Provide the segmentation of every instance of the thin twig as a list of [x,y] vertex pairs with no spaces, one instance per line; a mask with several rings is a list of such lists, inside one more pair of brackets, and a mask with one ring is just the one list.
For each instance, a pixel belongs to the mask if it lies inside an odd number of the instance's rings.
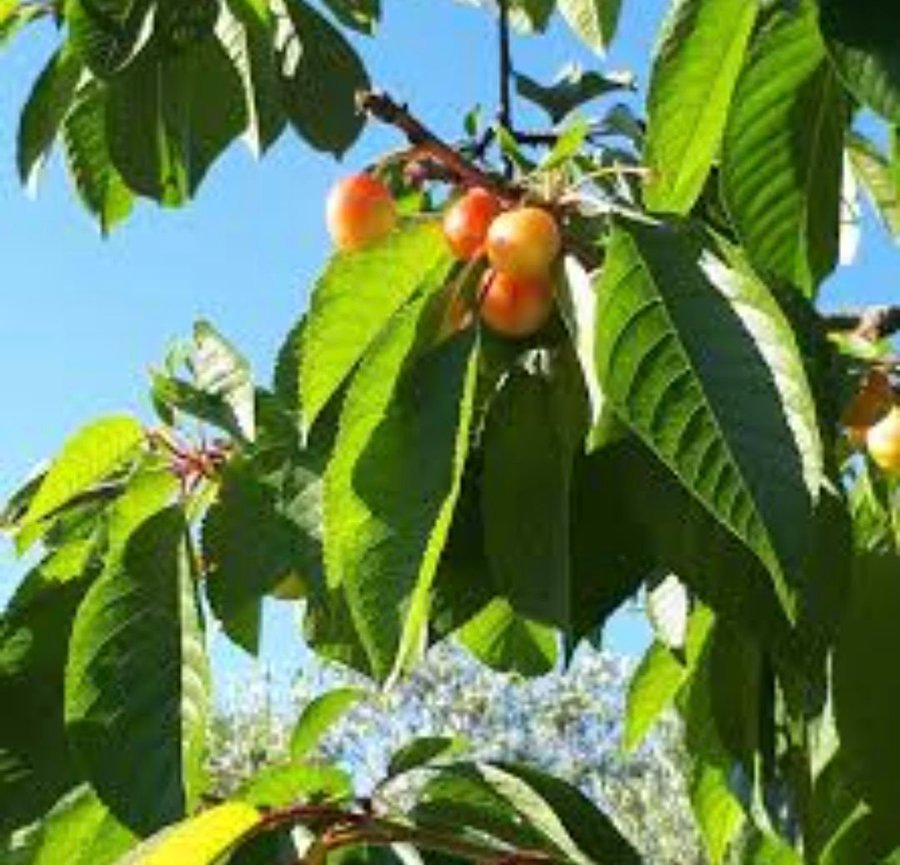
[[473,186],[481,186],[489,190],[502,200],[509,203],[516,203],[525,192],[514,184],[494,177],[463,157],[454,149],[413,116],[405,106],[399,104],[388,94],[378,91],[363,91],[356,97],[360,110],[383,122],[394,126],[404,133],[410,143],[420,152],[425,152],[432,158],[455,174],[461,184]]
[[[512,101],[512,77],[513,73],[511,53],[510,30],[510,0],[499,0],[498,21],[499,94],[499,110],[498,119],[501,126],[510,132],[513,128]],[[513,161],[506,155],[504,161],[504,171],[507,179],[511,179],[514,171]]]

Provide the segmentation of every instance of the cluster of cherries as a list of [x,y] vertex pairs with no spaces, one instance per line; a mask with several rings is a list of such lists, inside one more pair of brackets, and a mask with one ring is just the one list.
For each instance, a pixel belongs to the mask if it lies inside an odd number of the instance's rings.
[[879,368],[873,368],[865,378],[858,392],[843,413],[842,422],[849,440],[853,446],[866,449],[874,463],[888,474],[900,475],[900,411],[888,372]]
[[[477,299],[477,308],[484,322],[494,331],[507,337],[522,338],[534,334],[547,322],[554,305],[554,285],[551,269],[561,250],[562,242],[557,220],[546,209],[535,206],[505,207],[503,202],[489,190],[477,186],[466,189],[445,211],[442,230],[455,256],[462,261],[474,261],[486,255],[490,266],[485,273]],[[335,246],[342,251],[358,250],[381,240],[394,228],[397,218],[396,206],[388,188],[375,177],[364,173],[342,179],[331,189],[326,206],[327,226]],[[459,327],[467,323],[469,310],[457,308],[456,316]]]

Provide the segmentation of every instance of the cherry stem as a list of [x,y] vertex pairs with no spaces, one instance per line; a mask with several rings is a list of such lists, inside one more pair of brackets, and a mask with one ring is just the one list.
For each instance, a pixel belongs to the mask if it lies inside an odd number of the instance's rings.
[[[513,128],[512,103],[512,82],[513,70],[511,54],[510,25],[510,0],[499,0],[498,19],[499,92],[499,121],[502,127],[511,132]],[[507,180],[511,180],[514,172],[514,165],[509,156],[504,156],[504,174]]]

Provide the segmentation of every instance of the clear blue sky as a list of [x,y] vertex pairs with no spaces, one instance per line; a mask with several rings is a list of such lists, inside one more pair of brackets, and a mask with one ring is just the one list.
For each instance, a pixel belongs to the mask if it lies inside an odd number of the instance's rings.
[[[273,356],[285,332],[307,303],[307,289],[329,248],[322,221],[322,202],[332,179],[400,142],[390,130],[371,128],[341,165],[310,151],[289,133],[263,162],[255,163],[244,148],[236,145],[212,170],[193,205],[179,211],[163,211],[147,203],[109,240],[103,241],[73,196],[57,158],[34,201],[27,199],[14,172],[14,144],[18,113],[33,78],[54,44],[50,26],[40,38],[28,33],[0,58],[0,238],[4,302],[0,320],[0,356],[5,406],[0,424],[0,493],[5,492],[37,462],[56,449],[65,435],[92,416],[128,408],[145,413],[146,370],[171,339],[187,333],[195,318],[208,317],[249,355],[262,379],[268,376]],[[483,11],[448,0],[386,0],[385,21],[377,40],[356,39],[375,82],[405,100],[436,129],[451,137],[457,134],[463,113],[478,102],[491,109],[496,92],[493,20]],[[829,303],[887,302],[897,297],[898,260],[883,232],[875,226],[865,237],[857,267],[836,275],[826,290]],[[602,69],[631,68],[646,82],[646,62],[665,3],[661,0],[626,0],[620,35]],[[515,63],[535,77],[547,79],[570,59],[591,67],[601,62],[578,46],[563,25],[556,25],[548,38],[515,40]],[[0,548],[0,599],[6,595],[20,570],[6,546]],[[641,639],[633,625],[617,628],[614,643],[627,648]],[[283,645],[288,625],[280,620],[267,643],[267,656]]]

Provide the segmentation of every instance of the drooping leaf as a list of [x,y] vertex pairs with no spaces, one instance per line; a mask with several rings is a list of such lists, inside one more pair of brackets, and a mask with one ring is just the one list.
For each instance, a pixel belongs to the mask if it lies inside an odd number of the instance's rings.
[[430,296],[426,292],[394,318],[361,364],[345,398],[334,454],[325,475],[325,552],[328,581],[343,587],[360,637],[379,678],[403,668],[420,652],[426,631],[431,586],[450,525],[468,445],[477,360],[476,342],[471,328],[423,353],[418,347],[419,331]]
[[846,99],[828,58],[812,10],[778,13],[755,44],[752,55],[739,80],[724,138],[721,179],[725,203],[738,235],[756,269],[793,284],[808,295],[813,295],[821,281],[831,272],[838,260],[841,186],[844,138],[848,117]]
[[797,601],[791,584],[804,557],[822,476],[822,458],[815,410],[802,362],[790,328],[768,291],[748,274],[730,269],[674,229],[635,226],[615,230],[598,288],[597,370],[603,389],[618,414],[673,471],[681,482],[767,566],[786,611],[791,614]]
[[900,793],[900,744],[896,738],[894,720],[900,710],[900,688],[895,678],[883,674],[884,659],[892,656],[897,649],[898,635],[896,623],[900,610],[900,560],[894,555],[863,554],[856,557],[848,609],[842,624],[834,659],[834,695],[836,719],[842,747],[853,783],[871,805],[890,814]]
[[665,35],[654,62],[648,98],[648,128],[644,160],[651,173],[644,191],[645,204],[653,211],[687,214],[699,197],[719,150],[734,90],[758,12],[758,4],[741,0],[678,0],[665,27]]
[[213,36],[209,36],[180,52],[165,54],[152,43],[110,83],[107,108],[108,146],[113,163],[131,190],[165,205],[178,206],[193,196],[214,161],[247,126],[247,112],[241,78],[221,42]]
[[895,238],[900,238],[900,179],[885,156],[879,151],[871,141],[859,133],[852,131],[847,140],[847,152],[854,171],[864,187],[878,215],[886,227]]
[[80,607],[71,639],[66,680],[66,718],[70,739],[90,780],[117,819],[143,836],[182,818],[197,799],[202,770],[208,676],[183,515],[178,507],[169,507],[142,521],[129,535],[121,554],[112,558]]
[[135,844],[137,839],[114,819],[89,787],[79,787],[59,801],[27,834],[18,853],[26,858],[28,865],[95,865],[112,865]]
[[308,429],[395,312],[426,282],[448,272],[451,262],[450,253],[439,227],[430,220],[416,225],[404,226],[382,243],[364,251],[334,256],[315,288],[300,349],[301,402],[304,426]]
[[23,520],[25,524],[38,522],[121,467],[136,451],[144,438],[143,428],[133,417],[113,416],[94,422],[83,428],[69,439],[58,456],[54,459]]
[[17,158],[20,181],[30,189],[34,190],[42,168],[48,157],[75,97],[76,89],[82,76],[83,62],[67,41],[54,54],[37,79],[20,117],[17,148]]
[[483,434],[484,470],[482,485],[482,508],[487,558],[498,588],[517,612],[529,619],[569,629],[572,618],[570,560],[571,521],[570,517],[571,477],[577,451],[582,445],[588,422],[587,397],[575,355],[567,349],[548,361],[547,369],[513,369],[492,405]]
[[829,52],[843,80],[858,99],[892,123],[900,123],[900,25],[892,7],[883,0],[818,0],[820,25],[827,40]]
[[490,668],[502,672],[514,672],[530,677],[543,675],[550,672],[555,666],[559,650],[559,639],[555,630],[547,625],[532,621],[516,613],[507,599],[500,597],[490,602],[457,632],[457,638],[473,655]]
[[622,0],[557,0],[560,11],[574,32],[586,45],[599,54],[603,54],[615,36],[622,4]]
[[327,692],[318,696],[305,706],[292,732],[290,746],[291,754],[294,759],[301,759],[313,751],[323,737],[364,695],[363,691],[356,688],[342,687]]
[[51,556],[35,568],[23,582],[0,619],[0,700],[7,710],[0,712],[0,834],[38,819],[64,793],[80,780],[81,774],[70,754],[65,735],[62,695],[68,638],[79,605],[90,583],[90,576],[79,561],[67,561],[61,569]]
[[369,87],[369,81],[365,69],[352,47],[326,19],[303,0],[274,0],[271,8],[276,18],[276,43],[284,110],[298,134],[316,149],[342,155],[356,139],[366,120],[356,107],[356,95]]
[[269,5],[261,0],[227,0],[218,27],[219,36],[242,79],[249,121],[245,135],[252,152],[259,158],[279,138],[286,125],[287,120],[281,100],[281,88],[274,45],[275,23]]
[[103,234],[108,234],[113,227],[128,217],[133,206],[134,196],[111,161],[106,134],[106,114],[107,92],[98,82],[93,82],[82,88],[65,120],[62,130],[62,137],[66,162],[70,176],[85,206],[96,219]]
[[262,817],[255,807],[240,802],[225,802],[162,831],[142,844],[122,860],[121,865],[214,865],[221,861],[224,856],[259,826]]

